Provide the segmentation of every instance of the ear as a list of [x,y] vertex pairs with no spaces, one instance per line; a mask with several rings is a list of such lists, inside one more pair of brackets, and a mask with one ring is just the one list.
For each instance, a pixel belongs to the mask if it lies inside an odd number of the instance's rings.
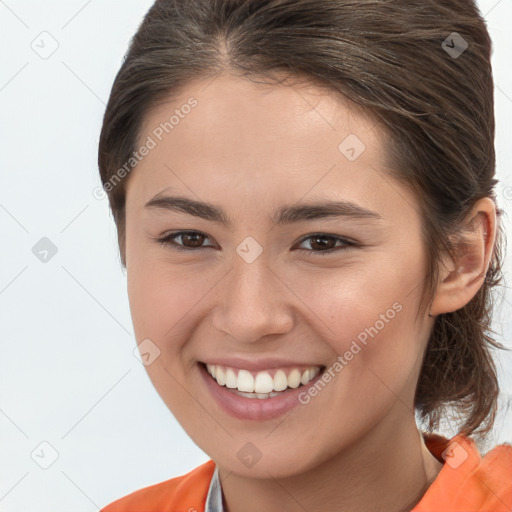
[[454,256],[445,255],[441,263],[439,279],[431,306],[430,316],[435,316],[443,313],[452,312],[462,308],[474,297],[484,282],[494,247],[497,225],[495,204],[491,198],[485,197],[477,202],[466,219],[466,230],[456,244]]

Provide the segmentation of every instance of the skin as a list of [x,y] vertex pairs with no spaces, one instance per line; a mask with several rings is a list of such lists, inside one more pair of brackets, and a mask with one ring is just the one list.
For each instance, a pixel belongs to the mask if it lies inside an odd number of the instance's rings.
[[[342,505],[344,512],[411,510],[443,466],[427,449],[415,423],[413,401],[423,352],[435,320],[427,314],[416,316],[428,265],[420,236],[419,204],[411,192],[386,174],[386,139],[381,128],[341,99],[313,85],[260,85],[225,73],[214,79],[193,81],[173,101],[159,106],[146,115],[140,142],[193,95],[199,104],[139,163],[127,182],[125,252],[130,306],[137,343],[149,337],[161,353],[146,369],[157,391],[191,438],[219,467],[226,512],[322,510]],[[217,356],[237,355],[247,359],[266,355],[328,367],[350,348],[352,341],[398,301],[402,308],[314,399],[276,420],[242,421],[227,414],[213,401],[200,375],[198,362]],[[494,242],[496,215],[493,202],[487,198],[478,201],[467,220],[473,220],[469,243],[458,259],[446,258],[430,311],[435,315],[463,307],[482,285]],[[269,219],[277,207],[326,199],[351,201],[382,216],[378,219],[327,218],[277,226]],[[181,212],[144,208],[145,203],[161,192],[219,205],[233,221],[231,228]],[[198,250],[179,252],[154,240],[179,229],[205,233],[199,243],[178,237],[175,242]],[[337,241],[338,251],[322,256],[322,246],[306,236],[319,232],[357,242],[352,248]],[[367,148],[355,161],[349,161],[337,148],[349,134],[356,134]],[[249,235],[264,249],[252,264],[244,260],[235,249]],[[250,440],[262,456],[253,467],[244,466],[236,454]]]

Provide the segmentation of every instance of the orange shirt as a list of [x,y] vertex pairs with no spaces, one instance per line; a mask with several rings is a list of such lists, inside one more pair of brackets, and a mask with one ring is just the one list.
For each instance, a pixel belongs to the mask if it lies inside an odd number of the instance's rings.
[[[434,456],[444,463],[443,467],[420,501],[411,512],[512,512],[512,445],[506,444],[496,446],[482,458],[475,443],[472,439],[458,435],[449,440],[439,435],[423,433],[425,444]],[[186,474],[136,491],[106,506],[99,512],[204,512],[205,503],[215,466],[214,461],[210,460]]]

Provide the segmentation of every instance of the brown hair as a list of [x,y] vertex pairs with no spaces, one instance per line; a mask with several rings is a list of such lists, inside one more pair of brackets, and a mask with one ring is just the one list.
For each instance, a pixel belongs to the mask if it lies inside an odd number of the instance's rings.
[[[282,76],[305,78],[347,98],[376,120],[389,137],[390,174],[414,190],[421,207],[422,233],[430,268],[425,280],[423,307],[431,301],[438,274],[440,257],[446,251],[453,255],[455,238],[464,234],[463,220],[479,198],[491,197],[495,203],[495,171],[493,81],[490,61],[491,41],[484,21],[473,0],[157,0],[148,12],[133,39],[113,85],[103,122],[99,145],[99,169],[118,230],[121,259],[125,266],[125,190],[127,179],[112,181],[118,171],[133,155],[147,112],[161,101],[168,101],[191,80],[212,77],[224,70],[252,80],[278,84]],[[502,227],[498,221],[496,242],[484,284],[466,307],[437,317],[427,346],[415,396],[415,408],[422,420],[428,419],[428,431],[436,430],[449,407],[458,411],[465,420],[459,432],[484,437],[492,428],[496,414],[499,389],[491,348],[505,348],[491,337],[492,289],[502,281],[501,259]]]

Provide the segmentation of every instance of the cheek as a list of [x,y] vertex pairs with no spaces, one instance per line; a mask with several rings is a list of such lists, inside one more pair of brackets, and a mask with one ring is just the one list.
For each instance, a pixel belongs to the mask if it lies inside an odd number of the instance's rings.
[[196,288],[202,284],[199,280],[190,280],[186,272],[177,268],[149,261],[129,268],[127,272],[128,293],[132,318],[137,337],[143,336],[162,341],[167,336],[172,336],[173,329],[179,329],[180,322],[193,307],[203,290]]
[[363,342],[378,331],[400,330],[399,326],[406,329],[409,322],[414,322],[414,316],[410,316],[419,304],[421,290],[422,268],[392,256],[386,258],[377,256],[371,264],[355,262],[336,269],[328,269],[312,274],[297,275],[290,279],[290,287],[306,306],[301,309],[308,312],[309,321],[321,329],[327,339],[335,345],[339,339],[338,353],[342,353],[346,347],[346,340],[359,338]]
[[131,266],[127,272],[128,293],[134,333],[138,343],[148,338],[159,348],[159,356],[149,365],[144,367],[159,394],[167,405],[179,419],[196,418],[198,413],[197,405],[184,390],[186,387],[188,362],[184,348],[192,334],[191,319],[199,300],[211,287],[202,279],[191,279],[191,274],[174,266],[153,260],[140,258],[139,264],[135,264],[136,259],[132,259]]
[[[309,297],[306,301],[310,318],[315,330],[331,347],[339,357],[332,368],[334,374],[342,376],[339,381],[341,390],[346,390],[362,399],[371,399],[379,393],[398,393],[417,367],[425,342],[425,334],[420,325],[415,322],[421,294],[421,267],[396,260],[379,265],[379,269],[368,267],[352,272],[341,271],[322,278],[317,277],[313,285],[297,290],[302,297]],[[348,398],[344,395],[343,401]]]
[[188,341],[194,336],[194,332],[207,313],[204,308],[209,306],[208,298],[217,287],[222,285],[222,277],[225,273],[225,269],[209,270],[196,262],[190,263],[184,261],[179,264],[170,262],[168,258],[146,256],[137,260],[133,259],[129,268],[127,266],[127,281],[129,301],[134,332],[138,341],[149,338],[158,346],[161,352],[161,363],[177,368],[182,363],[187,365]]
[[365,423],[366,413],[360,409],[360,404],[365,404],[374,419],[381,417],[389,410],[397,405],[398,409],[413,409],[414,396],[422,360],[423,349],[425,345],[421,334],[414,325],[414,311],[412,307],[404,306],[389,323],[383,325],[378,321],[363,330],[360,334],[351,341],[349,350],[343,355],[345,360],[338,398],[340,407],[350,401],[355,419]]

